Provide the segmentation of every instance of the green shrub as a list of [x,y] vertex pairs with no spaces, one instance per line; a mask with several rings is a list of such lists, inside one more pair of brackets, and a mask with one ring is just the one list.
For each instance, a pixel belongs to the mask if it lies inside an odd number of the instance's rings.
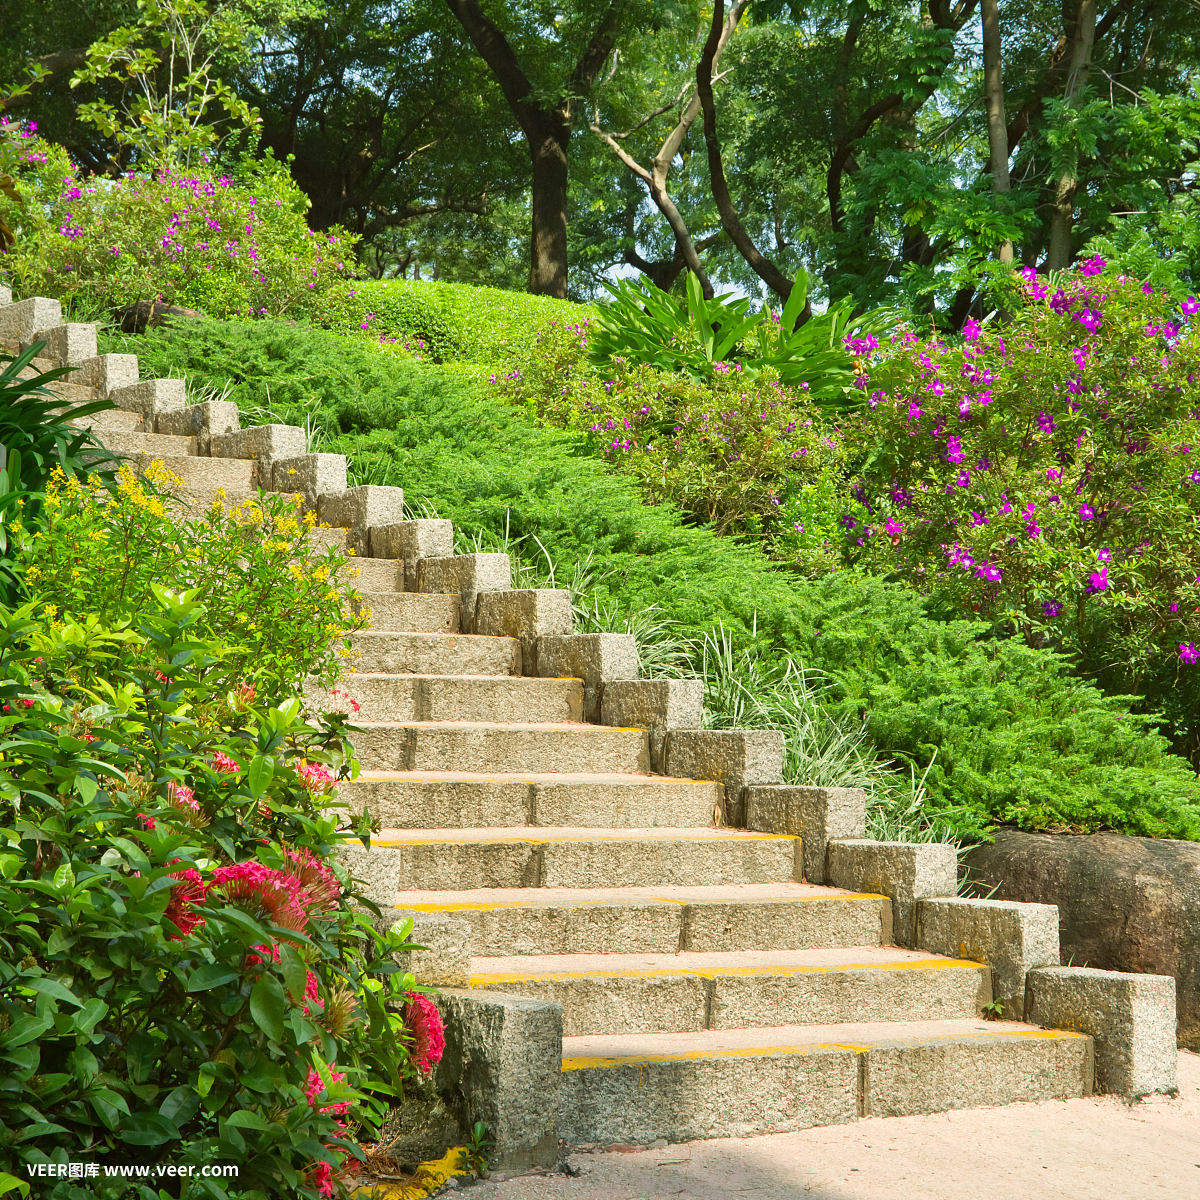
[[[201,636],[205,612],[194,596],[155,588],[153,604],[118,629],[37,619],[32,607],[0,614],[0,1138],[3,1164],[25,1180],[38,1165],[92,1164],[100,1177],[45,1179],[38,1194],[56,1200],[165,1195],[155,1187],[106,1177],[104,1167],[176,1165],[194,1173],[177,1184],[186,1197],[328,1197],[344,1157],[357,1154],[356,1129],[378,1130],[405,1077],[421,1069],[406,1050],[404,1003],[414,984],[390,959],[400,935],[382,939],[353,908],[351,882],[330,856],[351,834],[335,800],[337,780],[354,772],[338,716],[312,727],[299,720],[299,700],[276,704],[247,688],[224,690],[224,646]],[[217,1163],[237,1163],[237,1181],[202,1176],[202,1169]],[[15,1186],[0,1172],[0,1189]]]
[[310,674],[330,686],[342,671],[343,640],[366,623],[352,608],[360,596],[353,588],[349,560],[332,546],[316,552],[305,541],[316,513],[299,518],[291,498],[275,493],[232,508],[218,500],[204,515],[185,521],[178,501],[167,492],[159,493],[153,483],[178,483],[160,466],[151,465],[149,483],[122,466],[113,492],[60,474],[50,479],[39,527],[18,532],[17,564],[30,595],[49,608],[52,618],[113,628],[153,605],[153,588],[160,584],[191,591],[204,606],[203,635],[222,644],[221,671],[228,686],[253,685],[269,694],[296,692]]
[[912,761],[920,773],[938,753],[925,784],[933,807],[964,806],[990,820],[1012,820],[1028,828],[1110,828],[1165,836],[1200,837],[1200,780],[1123,702],[1069,676],[1063,657],[988,636],[978,623],[938,621],[927,616],[922,598],[902,585],[843,571],[812,582],[775,569],[756,549],[684,524],[676,507],[644,504],[635,485],[590,454],[586,439],[574,432],[540,428],[502,399],[429,364],[396,361],[334,335],[278,323],[230,324],[197,321],[135,341],[144,369],[205,378],[245,405],[273,405],[279,419],[304,413],[327,430],[326,449],[349,453],[358,481],[401,484],[414,512],[426,505],[463,527],[518,537],[536,535],[558,563],[592,562],[611,601],[629,615],[655,607],[695,641],[721,620],[740,648],[757,641],[786,651],[831,682],[822,698],[837,718],[855,723],[863,718],[880,754]]

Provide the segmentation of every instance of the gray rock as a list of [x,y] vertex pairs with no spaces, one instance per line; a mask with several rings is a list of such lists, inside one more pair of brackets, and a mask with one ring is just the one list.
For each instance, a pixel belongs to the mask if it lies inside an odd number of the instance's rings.
[[745,796],[745,820],[747,829],[800,837],[803,845],[804,875],[808,883],[821,884],[825,883],[827,847],[830,840],[836,838],[863,838],[866,830],[866,795],[863,790],[850,788],[825,788],[791,785],[766,785],[747,788]]
[[1115,834],[1080,836],[1037,834],[999,830],[994,844],[977,847],[965,858],[973,880],[984,893],[996,888],[994,897],[1058,905],[1062,959],[1102,969],[1173,976],[1177,985],[1178,1045],[1200,1052],[1200,844],[1175,840],[1136,838]]
[[744,827],[744,790],[750,786],[780,782],[782,778],[783,738],[781,732],[769,730],[671,730],[665,739],[664,766],[666,775],[683,778],[715,780],[724,786],[723,822],[734,827]]
[[696,679],[658,679],[654,680],[616,680],[605,684],[601,705],[601,722],[606,725],[645,728],[650,735],[651,769],[662,774],[665,768],[665,736],[670,729],[701,729],[703,722],[704,682]]
[[610,680],[637,680],[638,662],[635,639],[632,635],[611,633],[590,633],[539,637],[537,670],[540,677],[557,678],[569,677],[582,679],[584,686],[583,713],[585,722],[598,723],[601,717],[603,688]]
[[474,633],[481,635],[513,637],[521,641],[523,674],[538,677],[537,660],[538,639],[545,636],[570,634],[573,626],[570,592],[562,589],[521,589],[480,592],[477,598]]

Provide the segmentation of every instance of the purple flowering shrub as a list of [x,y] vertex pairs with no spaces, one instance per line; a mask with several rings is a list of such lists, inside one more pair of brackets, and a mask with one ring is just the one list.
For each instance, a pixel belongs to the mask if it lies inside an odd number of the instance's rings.
[[1188,737],[1189,719],[1182,701],[1200,672],[1200,357],[1200,301],[1173,299],[1132,279],[1105,274],[1103,260],[1094,259],[1049,283],[1029,269],[1017,274],[1004,303],[1009,319],[993,328],[969,321],[960,343],[903,331],[871,361],[868,409],[844,430],[857,455],[851,501],[842,513],[847,558],[877,571],[897,574],[955,614],[977,614],[1040,644],[1064,649],[1108,686],[1138,691],[1168,709],[1177,733]]
[[318,234],[309,229],[304,217],[309,202],[290,177],[286,166],[270,158],[260,162],[245,161],[234,177],[207,166],[200,170],[164,169],[153,175],[130,171],[115,178],[88,175],[76,169],[62,149],[44,141],[26,123],[0,125],[0,156],[15,163],[20,199],[14,204],[18,233],[17,245],[0,264],[20,295],[45,295],[111,309],[149,298],[200,310],[216,318],[312,314],[326,290],[354,274],[353,236],[338,228]]
[[715,362],[712,378],[702,381],[617,357],[600,369],[587,360],[592,322],[586,317],[572,323],[553,320],[543,328],[526,367],[491,376],[491,383],[547,424],[579,430],[593,451],[621,471],[636,478],[648,502],[675,504],[693,521],[711,526],[716,532],[755,539],[775,555],[812,574],[833,567],[840,542],[835,520],[845,450],[837,429],[826,426],[806,387],[787,387],[766,367],[750,378],[738,363]]

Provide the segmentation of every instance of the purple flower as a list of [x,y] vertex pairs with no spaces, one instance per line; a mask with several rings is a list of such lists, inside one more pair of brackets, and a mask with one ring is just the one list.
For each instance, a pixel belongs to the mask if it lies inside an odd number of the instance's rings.
[[1191,665],[1200,662],[1200,651],[1197,650],[1194,643],[1179,644],[1179,658],[1181,662]]
[[1041,432],[1048,433],[1053,432],[1056,426],[1051,415],[1044,412],[1040,412],[1038,418],[1038,425]]
[[968,342],[973,343],[978,340],[982,328],[979,322],[972,318],[965,323],[962,333],[964,340]]
[[994,564],[984,562],[977,567],[975,572],[977,576],[991,582],[1000,582],[1003,573],[1001,568]]
[[957,464],[961,462],[965,456],[961,446],[961,442],[959,438],[951,436],[947,441],[945,458],[948,464]]
[[1094,519],[1096,515],[1094,510],[1086,503],[1079,507],[1079,515],[1081,519],[1086,520]]
[[978,512],[972,511],[971,516],[971,525],[978,527],[988,524],[990,520],[985,514]]
[[1181,305],[1182,312],[1187,316],[1192,316],[1200,311],[1200,303],[1195,296],[1189,296]]
[[1109,583],[1107,575],[1107,567],[1102,567],[1100,571],[1092,573],[1087,591],[1089,593],[1107,590]]
[[885,526],[886,531],[889,536],[898,537],[903,531],[904,527],[904,523],[893,517],[888,519]]
[[1090,349],[1089,345],[1085,344],[1072,350],[1071,356],[1076,366],[1081,370],[1085,368]]
[[1031,538],[1036,538],[1040,536],[1041,532],[1040,526],[1035,522],[1030,522],[1026,527],[1027,535]]
[[1046,472],[1046,478],[1050,481],[1056,481],[1061,479],[1061,470],[1056,467],[1049,467]]
[[1085,276],[1094,276],[1100,274],[1105,268],[1107,264],[1105,259],[1096,255],[1079,266],[1079,273]]
[[1102,315],[1099,310],[1088,308],[1084,308],[1075,316],[1081,325],[1091,333],[1095,333],[1100,327],[1102,323]]
[[958,487],[965,488],[969,487],[971,478],[969,469],[964,469],[959,473],[954,482]]
[[1097,551],[1097,560],[1103,564],[1107,564],[1111,562],[1112,558],[1112,553],[1110,549],[1106,548],[1102,548]]
[[857,523],[853,517],[848,514],[843,514],[839,521],[845,529],[849,531],[855,528]]
[[1053,600],[1043,602],[1043,610],[1046,617],[1050,618],[1054,618],[1058,616],[1062,610],[1062,603]]

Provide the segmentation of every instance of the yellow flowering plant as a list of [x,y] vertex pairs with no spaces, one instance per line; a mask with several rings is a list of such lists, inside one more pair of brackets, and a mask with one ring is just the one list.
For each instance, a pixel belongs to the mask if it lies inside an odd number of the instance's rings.
[[109,629],[122,628],[153,604],[152,584],[190,592],[204,608],[203,635],[224,645],[221,671],[229,675],[230,686],[250,685],[271,690],[296,690],[309,675],[328,687],[343,673],[350,637],[368,622],[353,582],[358,573],[344,551],[313,538],[317,514],[303,511],[302,496],[265,492],[237,506],[220,496],[205,510],[188,509],[172,492],[181,482],[157,462],[140,478],[126,465],[119,470],[114,489],[54,471],[48,481],[42,515],[35,526],[19,528],[15,551],[28,594],[52,622],[79,623],[92,619]]

